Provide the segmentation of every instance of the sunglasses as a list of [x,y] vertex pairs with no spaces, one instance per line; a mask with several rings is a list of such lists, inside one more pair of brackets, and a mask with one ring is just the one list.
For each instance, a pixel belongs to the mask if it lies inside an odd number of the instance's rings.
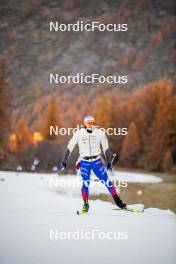
[[92,121],[88,121],[85,123],[86,127],[92,127],[94,124],[94,122]]

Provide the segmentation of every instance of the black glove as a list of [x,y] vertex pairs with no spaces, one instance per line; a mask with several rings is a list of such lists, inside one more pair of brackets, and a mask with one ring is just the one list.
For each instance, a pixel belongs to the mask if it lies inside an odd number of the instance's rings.
[[62,170],[64,170],[67,166],[68,165],[64,162],[63,161],[60,165],[59,169]]
[[117,153],[116,155],[116,161],[118,162],[120,159],[119,155]]
[[107,171],[108,169],[111,173],[112,169],[112,164],[110,162],[106,164],[107,166]]

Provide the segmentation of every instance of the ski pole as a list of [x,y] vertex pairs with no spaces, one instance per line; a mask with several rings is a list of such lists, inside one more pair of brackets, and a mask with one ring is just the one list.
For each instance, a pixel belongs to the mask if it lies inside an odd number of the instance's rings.
[[[111,167],[113,163],[116,156],[116,153],[113,153],[111,163]],[[112,170],[109,175],[109,177],[112,173]]]
[[116,153],[114,153],[111,161],[111,165],[112,165],[116,156]]

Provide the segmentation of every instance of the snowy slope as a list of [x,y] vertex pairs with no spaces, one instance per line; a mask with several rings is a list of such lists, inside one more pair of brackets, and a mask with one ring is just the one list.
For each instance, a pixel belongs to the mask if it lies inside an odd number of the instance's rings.
[[[76,216],[76,210],[81,208],[82,204],[80,196],[67,196],[50,186],[50,176],[46,174],[28,173],[22,173],[0,172],[0,210],[1,214],[0,223],[0,264],[20,264],[71,263],[100,263],[142,263],[151,264],[155,263],[166,264],[175,263],[174,258],[176,222],[176,218],[174,213],[168,210],[163,210],[152,208],[146,209],[144,213],[140,214],[121,211],[112,211],[113,204],[100,201],[90,201],[90,214]],[[117,235],[115,239],[98,239],[98,236],[93,239],[59,239],[58,232],[65,232],[68,238],[68,232],[75,232],[85,235],[88,231],[92,232],[93,229],[96,233],[102,232],[106,235],[112,232]],[[56,235],[51,237],[52,233]]]

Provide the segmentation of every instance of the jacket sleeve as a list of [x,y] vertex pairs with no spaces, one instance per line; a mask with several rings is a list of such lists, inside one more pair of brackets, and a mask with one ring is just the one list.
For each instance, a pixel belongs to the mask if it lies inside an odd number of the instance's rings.
[[103,150],[103,151],[105,155],[106,161],[107,163],[111,163],[111,153],[109,147],[108,141],[106,136],[107,135],[103,134],[101,136],[101,143]]
[[66,148],[62,162],[63,163],[65,163],[66,164],[70,154],[70,150],[67,148]]
[[76,131],[73,136],[70,140],[67,147],[70,152],[70,154],[73,150],[75,146],[78,142],[79,136],[79,131]]
[[103,149],[104,154],[108,148],[109,150],[109,146],[107,138],[105,134],[101,134],[101,138],[100,139],[101,145]]

